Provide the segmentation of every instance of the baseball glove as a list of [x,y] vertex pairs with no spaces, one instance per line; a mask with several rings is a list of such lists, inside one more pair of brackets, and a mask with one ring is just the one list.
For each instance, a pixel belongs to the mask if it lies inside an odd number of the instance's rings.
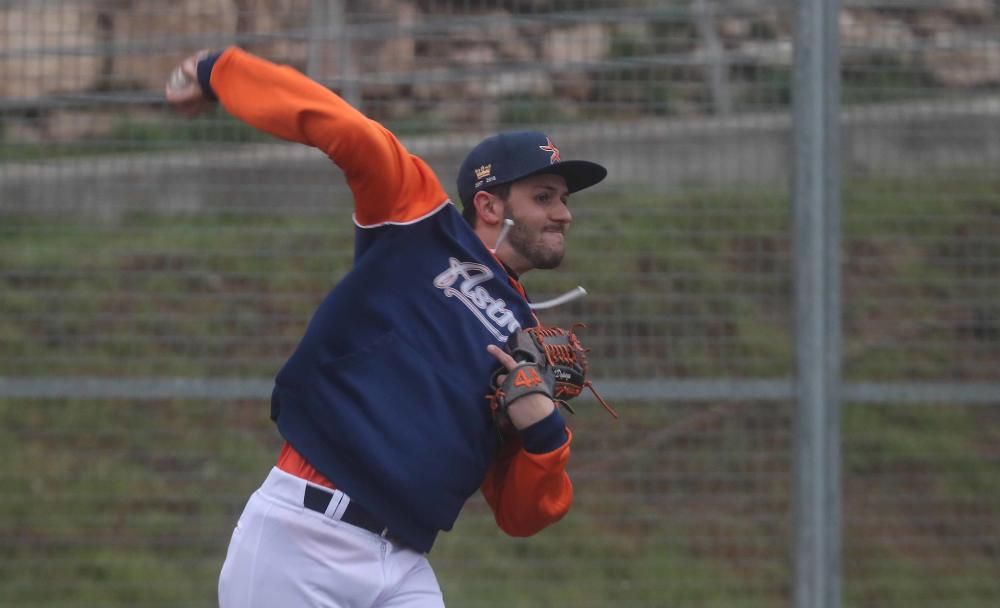
[[579,322],[568,329],[539,326],[517,331],[509,337],[505,349],[519,365],[509,371],[500,367],[491,377],[492,394],[487,396],[496,423],[503,428],[508,424],[507,409],[511,403],[528,394],[541,393],[554,400],[558,406],[564,407],[571,413],[576,413],[568,402],[581,394],[584,388],[589,388],[601,404],[616,419],[619,415],[600,395],[587,377],[588,370],[587,351],[576,335],[576,328],[585,326]]

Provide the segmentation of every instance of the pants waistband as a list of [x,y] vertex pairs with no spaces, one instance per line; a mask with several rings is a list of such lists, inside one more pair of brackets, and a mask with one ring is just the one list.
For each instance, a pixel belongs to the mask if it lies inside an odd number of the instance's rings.
[[352,500],[342,491],[319,486],[274,467],[269,474],[262,487],[265,494],[282,502],[309,509],[383,537],[389,540],[398,541],[391,533],[388,527],[360,504]]

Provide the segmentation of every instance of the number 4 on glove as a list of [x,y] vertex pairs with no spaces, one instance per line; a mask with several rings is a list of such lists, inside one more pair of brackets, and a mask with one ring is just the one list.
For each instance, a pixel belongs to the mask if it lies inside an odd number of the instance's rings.
[[[575,413],[568,401],[580,395],[584,387],[590,389],[601,404],[615,419],[619,416],[600,395],[587,378],[588,366],[586,351],[574,331],[583,324],[575,324],[568,330],[562,328],[537,326],[516,332],[509,337],[505,349],[519,365],[508,372],[501,368],[494,373],[491,382],[494,393],[487,396],[495,419],[499,422],[505,419],[508,406],[518,399],[529,394],[538,393],[544,394],[569,411]],[[499,378],[506,373],[502,383]]]
[[533,367],[526,366],[518,369],[513,381],[513,386],[519,388],[531,388],[542,384],[543,380],[537,370]]

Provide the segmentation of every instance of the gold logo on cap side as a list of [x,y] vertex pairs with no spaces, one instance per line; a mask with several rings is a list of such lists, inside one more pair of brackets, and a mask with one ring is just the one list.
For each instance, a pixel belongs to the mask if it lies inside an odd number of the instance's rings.
[[492,164],[485,164],[475,169],[475,175],[478,180],[481,180],[491,175],[492,168]]

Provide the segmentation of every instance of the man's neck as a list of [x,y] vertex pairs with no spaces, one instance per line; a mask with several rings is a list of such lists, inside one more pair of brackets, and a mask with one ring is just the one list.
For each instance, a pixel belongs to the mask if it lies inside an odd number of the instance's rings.
[[520,280],[519,274],[513,269],[502,259],[498,258],[504,268],[508,274],[515,280]]

